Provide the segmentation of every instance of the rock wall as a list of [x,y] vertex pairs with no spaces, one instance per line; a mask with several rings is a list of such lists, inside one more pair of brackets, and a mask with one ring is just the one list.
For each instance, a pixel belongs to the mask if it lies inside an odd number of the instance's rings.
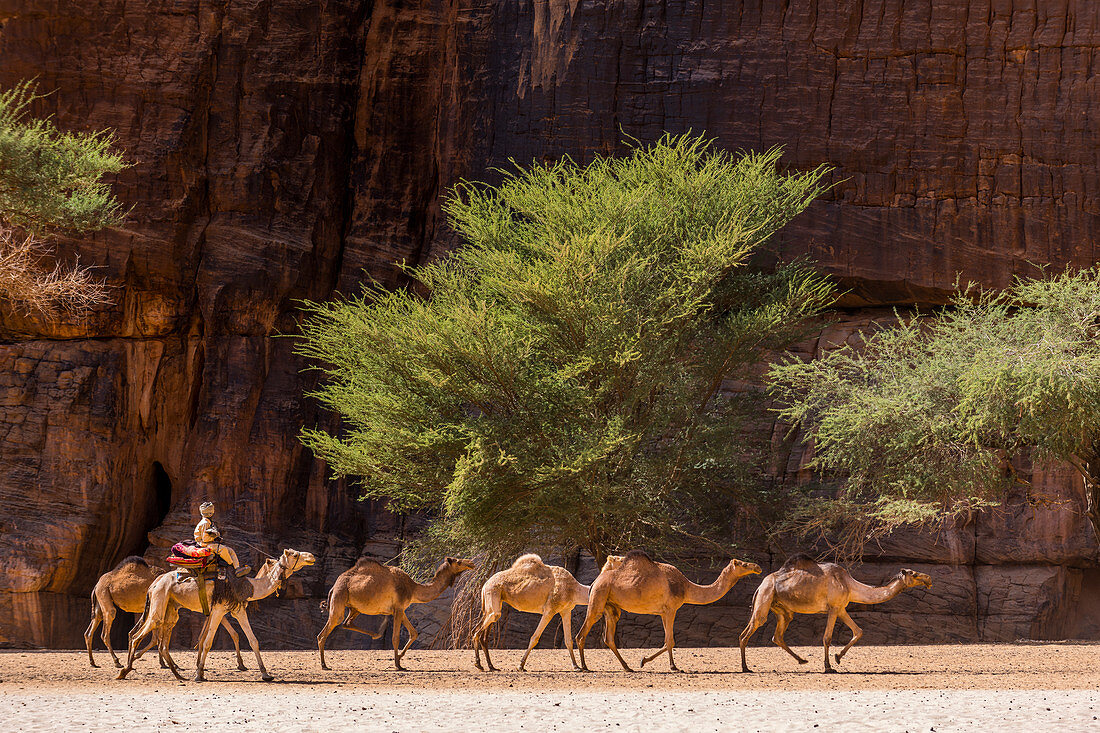
[[[84,3],[0,0],[0,85],[36,76],[47,96],[36,109],[69,129],[113,128],[134,163],[114,188],[133,210],[124,227],[62,246],[63,257],[99,266],[115,292],[115,304],[81,323],[46,323],[4,312],[0,325],[0,645],[79,645],[94,577],[129,553],[162,556],[165,546],[189,533],[199,501],[213,498],[225,533],[249,560],[282,545],[311,550],[323,558],[263,627],[266,644],[308,645],[321,620],[315,602],[366,543],[393,539],[402,529],[393,517],[354,500],[354,489],[332,480],[295,439],[299,426],[331,419],[301,395],[312,377],[291,352],[299,301],[352,291],[368,276],[393,284],[395,260],[420,261],[455,245],[440,216],[439,198],[457,179],[488,177],[511,157],[521,161],[622,151],[626,136],[649,141],[664,132],[706,131],[727,149],[783,146],[793,168],[833,164],[835,187],[776,242],[779,256],[812,255],[849,288],[851,308],[940,301],[957,274],[998,286],[1036,262],[1091,264],[1096,258],[1100,179],[1094,144],[1100,11],[1087,1],[1012,3],[997,0],[732,2],[612,0],[219,0]],[[869,611],[868,639],[990,639],[1096,633],[1097,622],[1073,616],[1074,600],[1096,596],[1095,539],[1080,516],[1069,476],[1050,474],[1049,491],[1072,500],[1048,512],[1016,504],[1003,515],[977,517],[945,538],[906,539],[865,567],[865,578],[885,577],[901,561],[936,572],[937,588]],[[729,643],[753,583],[743,583],[724,605],[704,610],[681,643]]]

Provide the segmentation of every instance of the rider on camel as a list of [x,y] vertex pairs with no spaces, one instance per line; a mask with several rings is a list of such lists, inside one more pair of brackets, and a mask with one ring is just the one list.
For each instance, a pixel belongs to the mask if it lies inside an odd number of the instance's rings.
[[208,501],[202,503],[199,508],[202,518],[194,529],[194,541],[197,546],[209,549],[234,569],[234,573],[238,577],[246,575],[250,570],[250,566],[241,566],[237,556],[233,549],[223,544],[220,533],[212,521],[214,513],[214,504]]

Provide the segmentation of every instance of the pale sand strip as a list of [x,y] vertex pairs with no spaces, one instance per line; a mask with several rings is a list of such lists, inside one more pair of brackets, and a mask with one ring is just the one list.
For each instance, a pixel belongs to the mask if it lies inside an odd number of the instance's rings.
[[199,690],[192,686],[167,693],[118,687],[65,693],[54,687],[44,693],[0,690],[0,717],[9,731],[111,730],[128,731],[168,730],[301,731],[538,731],[609,730],[624,731],[686,730],[695,731],[896,731],[1035,730],[1045,725],[1060,732],[1100,729],[1100,696],[1090,691],[883,690],[847,692],[833,691],[677,692],[483,691],[370,691],[287,689],[274,684],[255,692],[223,692],[212,686]]

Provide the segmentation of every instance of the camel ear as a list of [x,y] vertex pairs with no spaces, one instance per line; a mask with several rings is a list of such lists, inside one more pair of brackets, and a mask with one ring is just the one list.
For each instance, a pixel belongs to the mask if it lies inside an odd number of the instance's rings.
[[445,562],[448,564],[455,564],[457,561],[457,559],[449,556],[445,558]]

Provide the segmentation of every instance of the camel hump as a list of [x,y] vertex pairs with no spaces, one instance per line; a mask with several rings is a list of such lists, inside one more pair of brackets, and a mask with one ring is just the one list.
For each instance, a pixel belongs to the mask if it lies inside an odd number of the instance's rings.
[[517,558],[513,563],[512,567],[516,567],[527,564],[544,564],[542,559],[538,554],[532,553],[528,553]]
[[118,570],[128,565],[135,565],[148,568],[149,566],[148,562],[142,557],[134,555],[123,558],[112,570]]
[[637,561],[644,561],[650,563],[654,563],[651,557],[643,550],[629,550],[623,557],[623,562],[626,563]]
[[359,557],[353,569],[365,571],[372,570],[379,568],[385,569],[386,567],[376,560],[366,557]]
[[820,564],[805,553],[798,553],[791,556],[786,560],[781,569],[788,570],[796,569],[810,571],[816,571],[820,570]]

